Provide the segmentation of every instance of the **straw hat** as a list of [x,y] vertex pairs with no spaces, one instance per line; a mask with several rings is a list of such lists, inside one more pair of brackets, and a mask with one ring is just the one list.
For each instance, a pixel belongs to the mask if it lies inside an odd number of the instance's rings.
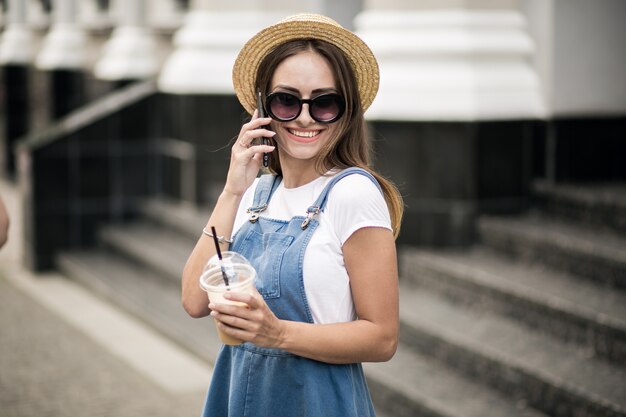
[[340,49],[347,57],[353,69],[355,74],[362,106],[364,110],[368,108],[376,95],[379,84],[379,71],[377,61],[369,47],[357,36],[328,17],[316,14],[298,14],[286,18],[278,23],[262,30],[250,39],[240,51],[233,68],[233,82],[236,95],[243,106],[251,115],[256,108],[255,81],[257,71],[260,63],[267,54],[276,47],[289,41],[300,39],[318,39],[334,45]]

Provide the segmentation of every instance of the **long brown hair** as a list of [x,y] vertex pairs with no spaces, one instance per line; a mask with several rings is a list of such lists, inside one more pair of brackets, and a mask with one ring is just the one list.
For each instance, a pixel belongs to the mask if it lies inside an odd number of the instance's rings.
[[[393,231],[396,238],[399,233],[404,207],[402,198],[398,190],[393,183],[375,171],[371,166],[371,154],[370,143],[368,139],[368,127],[364,117],[355,76],[351,66],[343,53],[334,45],[315,39],[306,39],[291,41],[280,45],[268,54],[262,61],[257,72],[255,89],[260,89],[265,95],[269,90],[274,71],[281,62],[287,58],[301,52],[310,51],[316,52],[326,59],[332,69],[338,89],[345,99],[346,107],[344,116],[337,122],[337,135],[326,143],[316,158],[316,168],[319,174],[323,175],[331,168],[345,169],[351,167],[361,167],[373,175],[381,186],[390,213]],[[270,169],[281,176],[282,172],[277,148],[271,160]]]

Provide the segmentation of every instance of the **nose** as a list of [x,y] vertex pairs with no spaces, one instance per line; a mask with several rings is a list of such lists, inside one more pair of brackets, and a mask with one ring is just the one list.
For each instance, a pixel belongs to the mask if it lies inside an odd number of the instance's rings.
[[303,103],[302,105],[302,109],[296,121],[300,124],[304,126],[316,123],[314,119],[311,117],[310,112],[310,107],[308,103]]

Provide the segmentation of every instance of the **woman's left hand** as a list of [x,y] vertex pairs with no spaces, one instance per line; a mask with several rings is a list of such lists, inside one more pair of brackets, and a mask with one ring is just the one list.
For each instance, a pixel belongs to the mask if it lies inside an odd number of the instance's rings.
[[226,304],[210,304],[211,316],[217,320],[217,324],[223,332],[235,338],[252,343],[260,347],[278,348],[281,344],[284,333],[284,324],[272,312],[256,289],[253,294],[237,293],[233,292],[225,295],[227,299],[247,304],[247,306],[232,305]]

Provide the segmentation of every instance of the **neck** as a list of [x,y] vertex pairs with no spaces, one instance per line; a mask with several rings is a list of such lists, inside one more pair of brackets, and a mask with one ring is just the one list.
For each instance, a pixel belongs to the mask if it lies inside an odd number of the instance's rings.
[[281,165],[284,188],[296,188],[309,183],[322,175],[316,171],[314,159],[305,161],[300,160],[296,161],[290,160],[281,160]]

